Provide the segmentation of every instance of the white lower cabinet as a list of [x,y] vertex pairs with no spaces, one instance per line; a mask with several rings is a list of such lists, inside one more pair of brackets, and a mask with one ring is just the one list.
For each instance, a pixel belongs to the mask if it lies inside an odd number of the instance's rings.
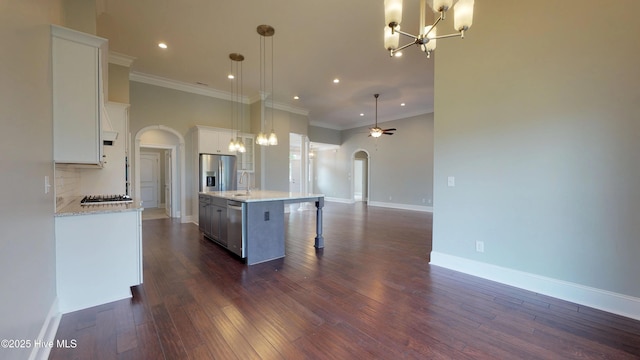
[[141,211],[132,211],[64,216],[55,217],[56,259],[57,292],[60,313],[66,313],[122,299],[132,297],[130,287],[142,283]]

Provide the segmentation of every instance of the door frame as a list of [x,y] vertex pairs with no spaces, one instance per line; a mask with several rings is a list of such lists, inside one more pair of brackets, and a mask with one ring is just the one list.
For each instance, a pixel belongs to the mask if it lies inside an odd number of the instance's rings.
[[[139,167],[140,159],[140,147],[172,149],[172,172],[173,176],[172,191],[172,201],[174,205],[172,208],[172,218],[180,218],[182,223],[191,221],[186,215],[186,200],[185,147],[184,137],[177,131],[169,127],[162,125],[151,125],[143,128],[136,132],[134,143],[134,178],[133,196],[137,198],[140,191],[140,171]],[[156,144],[142,143],[141,138],[143,134],[150,130],[161,130],[177,136],[179,144]],[[180,187],[178,188],[177,180],[180,179]],[[179,203],[180,209],[175,205]]]
[[371,188],[371,154],[365,149],[359,148],[352,152],[350,164],[351,169],[350,186],[350,201],[355,203],[354,197],[355,195],[354,175],[355,163],[356,159],[355,154],[359,152],[363,152],[367,154],[366,163],[366,191],[363,191],[363,199],[362,201],[368,204],[370,200]]
[[[173,180],[174,166],[174,162],[173,155],[174,151],[169,151],[165,149],[164,154],[163,153],[165,159],[164,163],[165,181],[165,185],[162,190],[165,196],[165,212],[167,216],[172,217],[172,211],[174,206],[173,201],[173,186],[174,178]],[[167,181],[168,181],[170,185],[168,188],[166,185]],[[167,187],[168,189],[168,195],[167,192]]]

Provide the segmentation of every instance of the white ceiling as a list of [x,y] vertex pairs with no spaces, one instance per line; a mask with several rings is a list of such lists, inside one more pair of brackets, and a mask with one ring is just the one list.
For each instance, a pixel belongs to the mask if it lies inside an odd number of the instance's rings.
[[[203,83],[212,89],[231,92],[231,84],[227,77],[231,67],[229,53],[243,53],[244,95],[257,99],[259,91],[260,36],[256,31],[257,25],[266,24],[275,27],[274,44],[274,99],[276,103],[308,111],[311,124],[338,129],[344,129],[373,124],[375,109],[373,93],[379,93],[378,122],[433,112],[433,60],[413,46],[405,50],[402,58],[391,58],[383,47],[384,0],[152,0],[102,0],[98,20],[98,35],[108,38],[110,50],[134,57],[133,72],[161,77],[192,84]],[[402,29],[412,33],[417,32],[419,0],[405,0]],[[168,43],[169,48],[163,51],[157,45],[160,41]],[[336,77],[340,79],[339,85],[332,82]],[[443,26],[452,27],[448,20]],[[428,21],[433,18],[429,9]],[[295,94],[301,100],[293,100]]]

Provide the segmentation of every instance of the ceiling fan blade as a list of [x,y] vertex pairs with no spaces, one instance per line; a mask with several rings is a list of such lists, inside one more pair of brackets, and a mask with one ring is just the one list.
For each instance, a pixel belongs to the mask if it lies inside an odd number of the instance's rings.
[[395,133],[387,132],[383,132],[383,134],[389,135],[393,135]]
[[391,129],[383,129],[383,131],[386,131],[384,132],[389,131],[395,131],[398,129],[394,128],[389,128]]

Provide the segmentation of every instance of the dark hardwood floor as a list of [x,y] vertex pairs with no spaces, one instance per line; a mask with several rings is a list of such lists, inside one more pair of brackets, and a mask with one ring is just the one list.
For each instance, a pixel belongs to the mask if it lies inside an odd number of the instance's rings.
[[63,315],[56,339],[77,341],[76,349],[53,349],[49,359],[446,359],[640,359],[640,322],[455,272],[427,264],[431,241],[432,214],[334,203],[327,203],[324,213],[325,250],[316,250],[313,246],[315,231],[315,211],[286,213],[286,258],[248,267],[225,250],[203,238],[194,224],[182,224],[168,219],[143,221],[144,263],[144,284],[133,289],[133,298]]

